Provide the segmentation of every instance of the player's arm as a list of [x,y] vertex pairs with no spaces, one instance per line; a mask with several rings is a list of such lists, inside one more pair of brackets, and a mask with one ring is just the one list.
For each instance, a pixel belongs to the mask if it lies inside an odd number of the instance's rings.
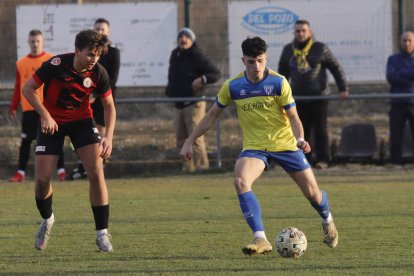
[[54,119],[53,119],[48,111],[44,106],[41,101],[36,91],[42,84],[38,84],[32,77],[26,83],[23,88],[22,92],[24,96],[33,107],[39,114],[41,121],[41,132],[48,134],[52,134],[58,131],[58,126]]
[[304,133],[303,126],[297,112],[296,106],[292,106],[286,110],[286,113],[289,119],[293,133],[297,141],[297,145],[299,149],[303,150],[304,153],[308,153],[312,150],[308,142],[304,140]]
[[15,119],[18,107],[19,104],[21,100],[20,98],[21,94],[20,79],[20,75],[17,69],[16,71],[16,76],[14,88],[14,92],[12,98],[10,106],[9,115],[9,119]]
[[181,158],[184,160],[188,160],[192,159],[193,151],[192,147],[196,139],[201,136],[207,133],[207,132],[215,123],[217,119],[220,115],[224,109],[218,107],[217,104],[213,104],[213,105],[200,122],[193,130],[189,137],[185,141],[180,153]]
[[116,118],[116,111],[112,94],[107,95],[109,96],[101,97],[101,101],[103,106],[104,111],[105,129],[106,127],[105,135],[101,140],[100,144],[102,147],[102,152],[100,156],[105,159],[106,158],[107,158],[111,155],[112,149],[112,144]]

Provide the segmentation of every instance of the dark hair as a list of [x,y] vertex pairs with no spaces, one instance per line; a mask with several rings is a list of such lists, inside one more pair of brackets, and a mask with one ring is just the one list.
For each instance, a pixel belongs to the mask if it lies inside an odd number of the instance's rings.
[[303,25],[301,24],[306,25],[310,26],[310,23],[306,20],[297,20],[294,25]]
[[104,18],[98,18],[95,22],[94,24],[102,23],[106,23],[109,27],[110,25],[110,24],[108,20]]
[[80,32],[76,35],[75,42],[75,47],[80,50],[87,48],[90,50],[98,50],[101,54],[102,55],[107,53],[108,49],[108,44],[109,42],[107,36],[99,33],[93,30],[87,29],[89,30],[84,30]]
[[266,53],[268,47],[265,41],[259,37],[255,37],[251,38],[249,37],[243,41],[241,46],[242,48],[243,55],[255,58],[256,57],[265,53]]
[[43,35],[41,31],[37,29],[33,29],[29,32],[29,36],[34,36]]

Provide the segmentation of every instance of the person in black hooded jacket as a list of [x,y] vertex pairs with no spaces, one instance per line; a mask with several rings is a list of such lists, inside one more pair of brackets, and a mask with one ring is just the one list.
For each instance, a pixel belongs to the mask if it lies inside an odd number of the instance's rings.
[[[198,46],[194,32],[188,28],[183,28],[178,31],[177,40],[177,47],[172,51],[169,63],[168,82],[166,89],[166,95],[169,97],[203,97],[204,86],[218,81],[220,77],[220,72],[216,66],[210,61]],[[206,110],[206,101],[185,101],[175,103],[176,111],[175,119],[176,127],[176,144],[178,149],[181,148],[185,140],[199,122],[204,117]],[[184,161],[183,167],[183,171],[188,172],[192,172],[209,168],[209,163],[204,138],[202,135],[194,144],[194,156],[192,160]]]

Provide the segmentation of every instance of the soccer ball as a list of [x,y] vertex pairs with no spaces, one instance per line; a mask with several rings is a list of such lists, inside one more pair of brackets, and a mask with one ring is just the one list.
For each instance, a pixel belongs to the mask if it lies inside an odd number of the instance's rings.
[[276,241],[276,247],[278,252],[282,257],[287,258],[298,258],[303,255],[307,248],[307,240],[305,235],[302,231],[297,228],[293,227],[287,227],[280,232],[277,236]]

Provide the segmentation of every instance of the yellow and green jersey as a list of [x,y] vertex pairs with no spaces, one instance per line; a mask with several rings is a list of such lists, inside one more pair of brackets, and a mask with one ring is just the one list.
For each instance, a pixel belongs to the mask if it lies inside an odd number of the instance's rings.
[[249,81],[243,72],[228,80],[224,83],[219,92],[216,99],[217,107],[224,108],[233,101],[236,105],[238,118],[243,132],[243,150],[258,150],[275,152],[284,151],[297,151],[296,139],[293,134],[289,120],[285,111],[296,105],[294,101],[289,83],[283,76],[272,70],[266,69],[264,79],[257,83],[253,83]]

